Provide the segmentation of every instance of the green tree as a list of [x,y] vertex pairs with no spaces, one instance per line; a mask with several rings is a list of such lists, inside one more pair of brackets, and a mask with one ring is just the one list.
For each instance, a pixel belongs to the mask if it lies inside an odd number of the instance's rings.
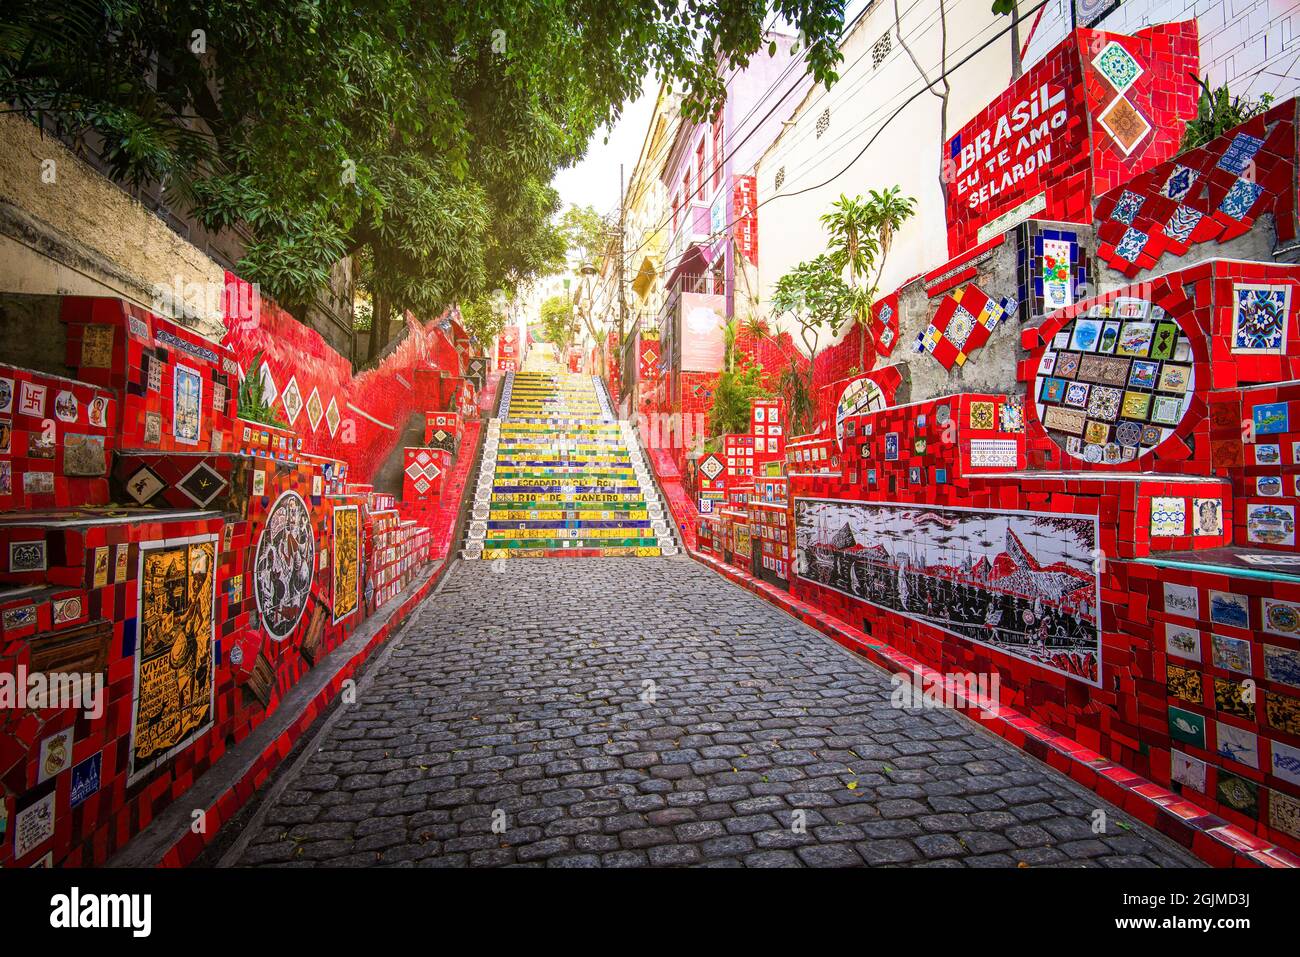
[[556,346],[558,354],[563,355],[573,342],[577,332],[578,320],[574,304],[568,296],[556,295],[543,300],[539,310],[539,318],[546,340]]
[[800,369],[793,360],[782,373],[778,385],[778,391],[786,400],[789,411],[792,434],[807,434],[812,432],[814,412],[813,380],[816,360],[823,333],[833,340],[845,321],[851,321],[855,307],[855,294],[842,277],[842,273],[829,256],[822,254],[810,261],[800,263],[777,281],[771,300],[773,310],[778,314],[788,315],[795,321],[809,358],[807,370]]
[[593,206],[569,205],[560,217],[558,228],[566,243],[568,258],[573,261],[590,263],[598,266],[609,246],[610,228]]
[[493,342],[505,327],[506,317],[499,305],[491,296],[481,296],[474,299],[460,303],[461,324],[477,345],[484,353],[491,348]]
[[815,360],[823,333],[835,338],[844,322],[852,317],[855,303],[852,291],[829,256],[824,254],[797,265],[777,281],[771,300],[772,308],[779,314],[788,314],[797,325],[811,363]]
[[763,369],[757,366],[747,365],[740,369],[729,368],[720,374],[714,386],[713,401],[709,411],[709,434],[711,439],[725,434],[744,433],[750,431],[751,400],[757,398],[770,398],[772,393],[763,387]]
[[680,3],[610,4],[602,0],[415,2],[411,0],[299,0],[293,3],[211,0],[8,0],[0,14],[0,100],[67,137],[97,139],[113,177],[126,183],[161,183],[211,230],[244,227],[253,235],[237,270],[291,309],[310,301],[341,257],[370,253],[365,279],[380,332],[405,309],[426,316],[491,289],[510,289],[556,264],[564,249],[551,176],[580,159],[593,133],[636,95],[647,70],[684,90],[687,117],[706,118],[722,100],[724,77],[759,50],[767,16],[777,14],[813,41],[806,62],[817,82],[832,83],[840,54],[832,42],[842,23],[842,0],[684,0]]

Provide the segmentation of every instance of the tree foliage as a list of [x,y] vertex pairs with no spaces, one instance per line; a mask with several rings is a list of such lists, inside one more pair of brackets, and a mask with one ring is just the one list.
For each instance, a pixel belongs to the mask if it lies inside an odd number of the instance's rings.
[[608,225],[593,206],[570,205],[560,217],[559,230],[566,243],[568,258],[573,261],[598,265],[605,254],[609,242],[610,232]]
[[366,249],[371,259],[362,281],[382,317],[410,309],[425,315],[493,289],[513,290],[532,275],[559,267],[566,245],[551,177],[580,158],[592,134],[637,94],[647,69],[684,90],[686,115],[707,118],[723,99],[723,79],[760,49],[768,16],[778,14],[809,38],[808,69],[818,82],[833,82],[840,53],[832,41],[843,20],[843,0],[653,0],[637,4],[601,0],[440,0],[297,0],[291,3],[237,0],[7,0],[0,15],[0,99],[66,137],[99,141],[113,176],[124,183],[160,182],[211,230],[245,226],[254,237],[237,269],[290,308],[311,300],[339,259]]
[[914,213],[915,199],[901,195],[899,188],[895,186],[883,191],[869,190],[868,198],[841,196],[821,219],[828,232],[828,257],[833,267],[847,277],[853,320],[863,327],[864,335],[860,338],[859,369],[865,365],[865,332],[883,271],[884,263],[895,232]]
[[539,320],[546,340],[556,346],[558,353],[563,353],[572,344],[577,332],[578,318],[572,301],[565,295],[554,295],[543,301],[539,310]]
[[811,360],[815,359],[823,332],[835,339],[844,322],[852,317],[854,306],[853,293],[829,257],[824,254],[797,265],[777,281],[771,300],[772,307],[777,313],[788,314],[796,323]]
[[262,370],[263,352],[259,349],[254,355],[244,378],[240,383],[237,398],[237,413],[239,417],[247,420],[284,428],[290,427],[279,415],[266,395]]
[[459,306],[462,326],[475,342],[480,350],[487,350],[505,327],[506,317],[499,304],[493,297],[481,296],[474,299],[461,302]]
[[720,374],[714,386],[712,405],[709,410],[709,431],[711,439],[726,434],[749,432],[750,427],[751,400],[757,398],[770,398],[772,393],[763,387],[763,369],[750,364],[738,369],[729,368]]

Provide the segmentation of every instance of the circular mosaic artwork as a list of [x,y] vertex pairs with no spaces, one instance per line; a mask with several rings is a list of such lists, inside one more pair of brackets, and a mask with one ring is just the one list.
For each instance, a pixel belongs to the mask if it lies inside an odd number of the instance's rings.
[[304,500],[296,491],[284,491],[270,511],[258,542],[254,567],[254,592],[263,628],[273,640],[282,640],[291,634],[301,619],[308,601],[316,563],[316,547],[310,513]]
[[850,383],[841,394],[836,410],[836,432],[840,447],[844,446],[844,420],[848,417],[859,414],[883,410],[887,405],[883,392],[875,382],[868,378],[861,378]]
[[1161,307],[1141,298],[1121,297],[1109,303],[1095,305],[1058,331],[1040,361],[1033,389],[1039,421],[1054,441],[1071,457],[1090,463],[1116,464],[1133,460],[1163,442],[1181,421],[1194,393],[1193,361],[1190,341],[1184,328]]

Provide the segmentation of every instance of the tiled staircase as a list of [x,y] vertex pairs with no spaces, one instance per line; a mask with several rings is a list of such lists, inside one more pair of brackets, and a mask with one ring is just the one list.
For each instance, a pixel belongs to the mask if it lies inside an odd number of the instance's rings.
[[593,377],[556,371],[508,373],[502,385],[502,418],[489,421],[463,554],[464,558],[654,556],[678,554],[671,522],[629,423],[615,420],[603,384]]

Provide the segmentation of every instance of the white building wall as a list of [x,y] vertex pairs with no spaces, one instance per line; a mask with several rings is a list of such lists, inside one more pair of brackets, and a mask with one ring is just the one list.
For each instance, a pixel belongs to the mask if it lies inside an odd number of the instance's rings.
[[[829,91],[819,86],[811,92],[781,136],[760,160],[757,166],[760,310],[777,330],[789,330],[797,343],[801,340],[790,319],[772,314],[769,301],[776,281],[797,264],[825,251],[825,233],[819,218],[841,194],[862,195],[894,185],[917,200],[917,213],[896,236],[881,279],[881,292],[890,291],[911,277],[947,260],[944,204],[939,182],[941,144],[940,99],[932,95],[898,39],[893,0],[877,0],[842,44],[844,56],[839,80]],[[951,89],[947,121],[949,137],[1010,82],[1010,41],[1006,36],[975,52],[1010,21],[992,14],[988,0],[950,0],[945,4]],[[915,56],[933,78],[938,75],[941,55],[938,0],[899,0],[902,31]],[[885,34],[890,34],[889,49],[877,65],[873,49]],[[817,136],[818,120],[828,111],[822,134]],[[775,184],[783,170],[783,184]]]
[[[759,228],[759,279],[763,309],[777,328],[791,328],[790,321],[770,314],[770,295],[775,282],[794,265],[825,250],[824,234],[818,218],[841,193],[858,194],[896,184],[918,200],[917,216],[897,235],[880,284],[885,294],[912,276],[940,265],[947,258],[944,208],[938,182],[941,138],[938,99],[927,93],[912,62],[897,41],[893,0],[877,0],[843,45],[844,59],[840,79],[830,90],[814,89],[781,137],[758,162]],[[1202,75],[1208,73],[1213,87],[1228,83],[1233,93],[1256,98],[1268,92],[1280,100],[1300,94],[1300,0],[1124,0],[1097,28],[1128,34],[1154,23],[1198,19]],[[946,4],[952,89],[946,130],[949,137],[1010,83],[1010,38],[1004,35],[964,65],[955,64],[1009,24],[1009,18],[992,15],[988,0],[957,0]],[[1071,0],[1050,0],[1041,13],[1025,15],[1020,27],[1026,69],[1043,58],[1069,32]],[[898,0],[903,31],[919,62],[935,75],[940,53],[937,0]],[[923,91],[894,117],[861,157],[844,169],[904,99],[918,90]],[[872,47],[888,31],[892,49],[878,66],[873,65]],[[816,122],[827,108],[830,122],[820,138],[816,136]],[[784,168],[784,184],[777,190],[774,178]],[[1034,3],[1022,0],[1020,9],[1029,10]]]
[[[1300,0],[1125,0],[1095,26],[1099,29],[1128,34],[1155,23],[1197,19],[1200,45],[1201,75],[1208,74],[1213,88],[1227,83],[1232,93],[1256,99],[1267,92],[1280,100],[1295,96],[1300,90]],[[1050,0],[1029,42],[1025,57],[1026,66],[1038,61],[1070,31],[1071,0]]]

